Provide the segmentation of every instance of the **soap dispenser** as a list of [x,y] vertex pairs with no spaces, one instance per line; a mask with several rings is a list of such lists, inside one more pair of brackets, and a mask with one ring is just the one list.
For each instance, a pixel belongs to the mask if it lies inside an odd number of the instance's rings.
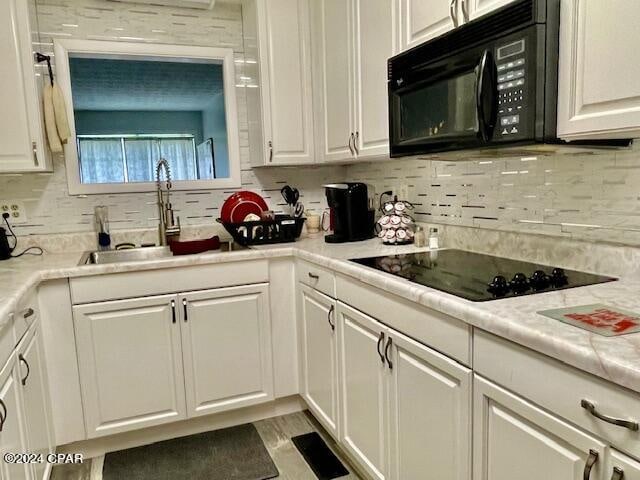
[[95,227],[96,229],[99,250],[106,250],[110,249],[111,241],[109,231],[108,208],[107,206],[100,205],[95,207],[94,212]]

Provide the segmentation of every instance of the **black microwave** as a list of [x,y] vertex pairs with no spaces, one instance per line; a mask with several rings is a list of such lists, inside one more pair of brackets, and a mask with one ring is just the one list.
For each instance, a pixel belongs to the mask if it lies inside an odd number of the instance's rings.
[[518,0],[510,4],[441,36],[391,58],[388,62],[388,76],[390,143],[391,156],[395,157],[453,150],[558,142],[556,135],[558,55],[560,0]]

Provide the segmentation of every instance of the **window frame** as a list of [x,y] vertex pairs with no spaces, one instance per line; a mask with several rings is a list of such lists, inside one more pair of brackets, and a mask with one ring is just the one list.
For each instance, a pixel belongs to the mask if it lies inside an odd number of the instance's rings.
[[80,169],[77,147],[77,140],[69,64],[69,56],[95,58],[128,59],[185,62],[196,62],[217,63],[223,65],[223,77],[229,170],[229,177],[206,180],[184,180],[172,182],[174,190],[204,190],[238,188],[241,184],[239,129],[236,94],[236,75],[233,49],[227,48],[104,41],[75,39],[54,39],[57,80],[65,99],[71,137],[64,147],[64,152],[69,195],[88,195],[93,194],[146,192],[155,191],[156,187],[155,182],[85,184],[81,182]]

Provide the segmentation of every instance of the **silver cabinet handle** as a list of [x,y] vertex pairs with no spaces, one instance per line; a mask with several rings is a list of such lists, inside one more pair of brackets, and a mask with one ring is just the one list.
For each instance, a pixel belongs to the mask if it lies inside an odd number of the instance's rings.
[[457,14],[456,12],[457,0],[451,0],[450,3],[449,9],[450,17],[455,27],[459,26],[458,25]]
[[172,318],[172,323],[175,324],[176,322],[176,305],[174,300],[171,300]]
[[598,459],[599,455],[596,451],[590,449],[589,455],[585,463],[583,474],[583,480],[589,480],[590,478],[591,471],[596,463]]
[[334,307],[335,306],[331,305],[328,311],[327,315],[327,319],[332,331],[335,331],[335,324],[336,323],[332,322],[332,315],[334,311]]
[[37,142],[33,141],[35,142],[32,142],[32,147],[34,162],[35,166],[39,166],[39,162],[37,152]]
[[639,431],[639,424],[635,421],[619,419],[602,414],[597,411],[595,404],[585,399],[581,399],[581,407],[588,411],[592,415],[597,418],[608,423],[618,426],[626,428],[632,431]]
[[461,8],[463,16],[463,21],[468,22],[469,20],[469,15],[467,7],[467,0],[461,0]]
[[184,322],[187,322],[188,320],[188,303],[186,299],[184,297],[182,300],[183,306],[184,318]]
[[2,432],[5,423],[7,418],[7,414],[8,414],[6,405],[2,399],[0,399],[0,405],[2,408],[3,412],[0,412],[0,432]]
[[273,160],[273,142],[271,141],[268,142],[269,152],[269,162],[272,162]]
[[352,156],[355,154],[353,147],[352,148],[353,133],[350,134],[348,141],[348,146]]
[[308,272],[309,279],[310,278],[316,280],[318,280],[320,278],[319,275],[311,273],[312,272]]
[[380,334],[377,343],[377,352],[379,356],[382,363],[384,364],[385,360],[383,352],[381,351],[381,347],[384,340],[385,336],[384,332],[380,332]]
[[613,474],[611,478],[611,480],[623,480],[624,476],[624,472],[621,468],[617,467],[614,467],[613,470]]
[[30,374],[30,366],[23,354],[19,354],[18,359],[19,357],[19,361],[23,363],[26,367],[27,368],[27,372],[25,377],[21,379],[21,382],[22,386],[26,386],[27,379],[29,378]]
[[359,137],[359,131],[356,131],[355,134],[354,143],[354,147],[356,155],[359,155],[358,143]]
[[389,357],[389,351],[392,345],[392,338],[388,337],[387,343],[385,347],[384,354],[386,360],[389,368],[391,371],[393,368],[393,364],[390,358]]
[[26,319],[27,319],[35,314],[35,313],[34,309],[30,308],[27,308],[23,313],[23,318]]

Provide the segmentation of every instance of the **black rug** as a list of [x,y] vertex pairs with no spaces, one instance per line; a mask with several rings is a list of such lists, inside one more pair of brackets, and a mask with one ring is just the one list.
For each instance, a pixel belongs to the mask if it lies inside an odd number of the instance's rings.
[[314,432],[297,436],[291,439],[319,480],[330,480],[350,474],[349,472],[335,455],[329,448],[317,432]]
[[105,456],[103,471],[103,480],[264,480],[277,477],[279,473],[255,427],[251,423],[238,426],[170,440],[131,449],[110,453]]

